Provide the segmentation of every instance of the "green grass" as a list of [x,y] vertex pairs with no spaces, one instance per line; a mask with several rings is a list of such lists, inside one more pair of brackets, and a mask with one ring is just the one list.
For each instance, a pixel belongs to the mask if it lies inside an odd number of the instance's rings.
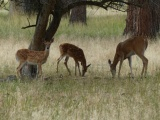
[[[124,21],[126,16],[124,15],[118,15],[117,17],[113,16],[109,16],[93,17],[89,17],[87,20],[87,26],[79,24],[77,25],[69,25],[68,20],[69,19],[63,19],[58,30],[56,34],[56,36],[60,36],[65,35],[68,37],[72,37],[87,38],[110,38],[114,36],[120,36],[124,33],[123,32],[125,26],[125,22]],[[117,23],[117,19],[119,20]]]
[[[87,26],[79,24],[80,25],[69,25],[68,19],[62,19],[62,21],[55,36],[58,37],[65,36],[73,38],[73,37],[86,38],[110,38],[114,36],[120,36],[124,33],[123,32],[125,26],[125,22],[124,22],[126,17],[125,15],[121,15],[113,16],[108,15],[108,16],[93,17],[89,17],[87,20]],[[10,18],[8,14],[5,12],[0,14],[0,24],[1,22],[0,30],[0,34],[1,38],[6,39],[13,38],[18,40],[25,39],[31,40],[34,33],[34,29],[36,28],[20,29],[23,27],[28,25],[27,17],[25,16],[15,16],[12,18]],[[31,26],[33,24],[35,24],[35,16],[34,18],[33,16],[29,18]],[[118,18],[118,23],[117,21]]]
[[[22,40],[27,39],[31,40],[33,35],[34,31],[35,28],[25,29],[25,30],[20,28],[23,28],[21,27],[28,26],[28,24],[27,17],[23,16],[17,16],[11,17],[5,12],[3,13],[1,13],[0,16],[1,19],[0,20],[1,25],[0,28],[0,33],[1,39],[9,39],[13,38],[11,39]],[[34,18],[31,18],[30,21],[31,23],[29,24],[34,24]]]

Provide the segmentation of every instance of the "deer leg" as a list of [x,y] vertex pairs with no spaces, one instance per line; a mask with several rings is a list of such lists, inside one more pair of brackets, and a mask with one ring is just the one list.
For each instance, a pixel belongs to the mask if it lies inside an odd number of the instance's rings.
[[81,73],[79,63],[78,64],[79,74],[81,77]]
[[145,61],[146,59],[145,63],[146,61],[145,72],[145,77],[146,77],[148,66],[148,60],[145,56]]
[[[143,67],[144,71],[143,69],[144,73],[145,71],[144,76],[146,77],[148,65],[148,60],[144,55],[143,57]],[[141,72],[141,77],[143,75]]]
[[62,60],[64,56],[61,55],[57,60],[57,74],[58,72],[58,66],[60,61]]
[[76,73],[77,69],[77,62],[75,60],[75,76],[77,75],[77,71]]
[[[75,63],[77,68],[78,65],[79,74],[81,77],[81,73],[79,63],[77,60]],[[75,70],[75,76],[76,74],[76,68]]]
[[124,57],[123,55],[120,59],[120,63],[119,68],[118,76],[120,79],[120,72],[121,68],[124,58]]
[[132,71],[132,57],[130,57],[132,56],[128,57],[128,60],[131,73],[131,77],[134,78]]
[[70,76],[71,74],[71,73],[68,67],[67,63],[69,59],[68,55],[67,57],[66,55],[65,62],[64,63],[69,73]]
[[142,67],[141,77],[143,77],[143,74],[145,70],[145,77],[146,77],[148,65],[148,59],[142,54],[137,54],[141,59],[143,63],[143,69]]
[[41,64],[38,64],[38,74],[36,75],[41,76],[42,74],[42,69]]
[[20,72],[22,68],[25,64],[25,62],[20,62],[19,66],[17,68],[17,76],[20,77],[21,76],[21,72]]
[[40,76],[43,81],[42,70],[42,64],[38,64],[38,73],[37,75],[39,78]]
[[36,79],[38,79],[39,71],[39,66],[37,64],[37,70]]

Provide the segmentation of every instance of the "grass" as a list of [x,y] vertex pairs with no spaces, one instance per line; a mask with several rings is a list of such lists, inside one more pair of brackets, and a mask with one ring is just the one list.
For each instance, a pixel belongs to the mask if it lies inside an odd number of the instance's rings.
[[[87,26],[82,26],[81,24],[72,26],[68,24],[68,19],[64,19],[59,28],[57,32],[57,37],[60,36],[64,35],[68,37],[77,37],[86,38],[84,37],[93,38],[112,38],[114,36],[121,36],[123,32],[123,30],[125,26],[124,19],[125,19],[125,15],[118,15],[117,18],[109,16],[108,17],[104,16],[99,17],[95,18],[96,17],[90,17],[88,18],[88,22]],[[116,22],[116,19],[119,18],[119,22]]]
[[[160,112],[159,114],[160,106],[159,102],[160,96],[160,70],[159,43],[160,45],[159,39],[155,42],[150,42],[147,50],[145,54],[149,61],[148,72],[148,77],[142,80],[139,75],[142,69],[142,62],[138,57],[134,56],[133,59],[133,72],[135,76],[135,79],[130,79],[128,75],[129,71],[128,60],[123,63],[121,74],[121,79],[116,78],[113,80],[109,71],[109,66],[107,62],[108,58],[113,59],[116,45],[121,41],[125,40],[127,38],[120,36],[123,31],[124,24],[120,23],[124,20],[124,15],[122,15],[117,22],[115,16],[105,16],[89,18],[88,27],[78,25],[74,26],[68,26],[67,20],[63,20],[58,31],[54,42],[51,46],[51,49],[49,57],[46,64],[42,65],[44,77],[51,76],[51,79],[47,81],[35,80],[24,80],[20,82],[16,81],[10,82],[0,82],[0,120],[75,120],[148,120],[158,120],[160,117]],[[6,23],[5,14],[2,21],[3,23],[0,29],[7,35],[5,35],[0,32],[0,52],[1,50],[0,57],[1,59],[0,64],[0,78],[4,78],[11,74],[16,74],[16,68],[18,64],[15,58],[16,51],[21,48],[27,48],[30,42],[30,40],[33,34],[33,29],[21,30],[22,20],[18,25],[17,21],[12,25],[10,20]],[[71,70],[72,76],[69,77],[62,60],[59,66],[59,74],[56,73],[56,61],[59,56],[59,52],[58,45],[65,42],[70,42],[80,47],[84,50],[88,64],[91,63],[91,66],[86,74],[86,77],[82,78],[78,76],[74,76],[74,63],[73,59],[70,59],[68,65]],[[31,32],[31,34],[27,34],[27,30]],[[83,34],[87,31],[86,35]],[[61,78],[61,74],[64,76]]]
[[1,102],[1,119],[13,119],[11,120],[23,119],[54,120],[56,119],[61,120],[65,119],[67,120],[78,119],[76,120],[85,119],[103,120],[107,119],[112,120],[122,119],[124,120],[133,119],[137,120],[138,119],[147,120],[151,119],[156,120],[159,118],[159,91],[157,91],[159,87],[159,80],[157,77],[151,80],[150,79],[144,80],[127,80],[129,79],[121,80],[95,79],[91,78],[83,79],[79,79],[75,80],[72,78],[67,77],[67,78],[59,80],[52,79],[52,81],[43,82],[41,81],[36,81],[21,83],[14,82],[12,83],[2,83],[0,87],[4,89]]
[[[7,14],[9,13],[3,12],[0,15],[1,20],[0,18],[1,25],[0,28],[0,33],[1,39],[11,39],[13,38],[17,40],[22,40],[26,39],[27,41],[27,39],[31,40],[32,37],[34,32],[34,28],[26,29],[25,30],[21,29],[22,27],[27,26],[28,26],[28,24],[27,17],[23,16],[17,16],[11,17]],[[32,23],[29,24],[34,24],[34,17],[32,18],[30,18],[30,22]]]
[[[116,36],[121,36],[123,32],[123,30],[125,26],[125,18],[126,16],[124,14],[120,15],[122,14],[118,15],[117,16],[117,17],[112,16],[88,17],[87,22],[88,23],[87,26],[82,26],[81,24],[72,26],[73,25],[69,25],[68,19],[62,19],[62,21],[55,36],[57,38],[62,37],[60,36],[73,37],[78,38],[76,37],[83,38],[87,37],[90,38],[110,38]],[[1,38],[6,39],[13,38],[17,40],[23,40],[25,39],[30,41],[32,39],[34,32],[34,28],[22,29],[21,28],[28,25],[29,24],[27,20],[28,17],[24,16],[19,16],[9,17],[7,13],[6,12],[2,12],[0,15],[0,21],[2,25],[1,27],[0,25],[0,34]],[[31,25],[35,24],[35,17],[33,16],[32,15],[29,19]],[[120,19],[119,20],[117,23],[116,19]]]

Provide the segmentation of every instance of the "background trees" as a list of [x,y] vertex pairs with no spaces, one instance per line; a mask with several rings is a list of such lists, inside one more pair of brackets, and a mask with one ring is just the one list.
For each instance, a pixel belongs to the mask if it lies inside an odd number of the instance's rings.
[[39,0],[9,0],[9,9],[10,15],[14,15],[13,16],[16,14],[22,14],[24,13],[30,15],[39,11],[40,11],[40,10],[42,7],[43,1]]
[[[86,21],[87,23],[86,18],[87,20],[86,15],[86,5],[82,5],[84,6],[79,6],[72,9],[69,21],[71,25],[72,24],[77,23],[87,24]],[[81,1],[83,0],[78,0]]]

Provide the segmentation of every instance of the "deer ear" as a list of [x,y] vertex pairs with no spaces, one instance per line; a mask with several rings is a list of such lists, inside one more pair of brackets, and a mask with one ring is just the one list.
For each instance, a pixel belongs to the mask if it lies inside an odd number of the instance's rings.
[[90,63],[88,66],[87,64],[87,68],[91,65]]
[[111,64],[111,60],[109,58],[108,62],[110,66]]

